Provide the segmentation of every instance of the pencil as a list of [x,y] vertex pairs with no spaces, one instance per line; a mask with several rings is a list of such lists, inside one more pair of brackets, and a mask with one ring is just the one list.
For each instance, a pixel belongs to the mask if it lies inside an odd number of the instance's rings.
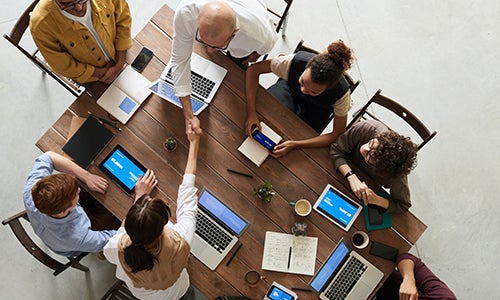
[[233,253],[230,258],[226,264],[226,266],[230,266],[229,265],[233,259],[236,255],[238,251],[239,251],[243,244],[241,242],[239,245]]
[[243,173],[235,170],[229,169],[227,169],[227,171],[235,174],[241,175],[247,177],[252,178],[254,177],[250,174]]

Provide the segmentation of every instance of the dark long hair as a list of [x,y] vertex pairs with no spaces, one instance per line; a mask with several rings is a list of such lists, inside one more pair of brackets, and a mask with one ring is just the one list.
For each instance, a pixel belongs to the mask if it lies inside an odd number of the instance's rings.
[[131,240],[132,244],[124,249],[124,260],[134,273],[144,270],[152,270],[156,258],[150,252],[145,249],[145,246],[153,242],[162,234],[163,228],[168,221],[168,219],[171,214],[169,207],[160,199],[150,199],[148,195],[143,195],[138,199],[130,209],[125,220],[125,229]]
[[335,85],[342,74],[350,68],[353,58],[351,49],[344,44],[341,39],[330,44],[325,52],[317,54],[308,61],[306,68],[310,68],[311,75],[311,79],[314,83],[326,85],[329,88]]

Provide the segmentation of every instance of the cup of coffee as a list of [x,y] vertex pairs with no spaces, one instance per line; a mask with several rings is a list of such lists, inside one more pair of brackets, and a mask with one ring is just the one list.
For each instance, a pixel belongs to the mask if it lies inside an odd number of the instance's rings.
[[369,237],[367,233],[362,231],[356,231],[352,236],[352,243],[354,247],[358,249],[362,249],[366,247],[369,243]]
[[309,215],[312,210],[312,206],[308,200],[306,199],[301,199],[295,202],[289,202],[290,206],[293,206],[295,211],[298,214],[296,215],[302,216],[304,217]]
[[257,271],[253,270],[249,270],[245,275],[245,280],[248,284],[253,285],[257,284],[260,281],[261,277],[261,276]]

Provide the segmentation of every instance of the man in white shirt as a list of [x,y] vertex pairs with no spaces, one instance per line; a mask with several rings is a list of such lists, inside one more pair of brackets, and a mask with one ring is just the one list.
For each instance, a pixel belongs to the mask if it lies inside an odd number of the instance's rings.
[[260,55],[267,54],[273,47],[278,37],[263,0],[246,1],[242,0],[223,0],[219,1],[203,0],[184,0],[177,7],[174,18],[174,33],[172,51],[172,63],[175,93],[181,100],[186,123],[186,131],[193,130],[198,134],[202,132],[198,118],[193,114],[190,99],[190,95],[192,91],[190,75],[190,63],[194,40],[203,45],[209,54],[222,50],[226,50],[233,57],[242,59],[243,64],[256,60]]

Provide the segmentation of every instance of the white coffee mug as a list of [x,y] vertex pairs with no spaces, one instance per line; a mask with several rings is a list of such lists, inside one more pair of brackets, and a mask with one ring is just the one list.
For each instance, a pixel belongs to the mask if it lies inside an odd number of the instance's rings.
[[354,232],[351,238],[352,243],[354,247],[358,249],[362,249],[369,245],[369,237],[367,233],[362,231],[357,231],[355,232]]
[[312,206],[308,200],[304,199],[301,199],[294,203],[294,209],[297,214],[298,215],[303,217],[307,216],[311,213],[312,209]]

